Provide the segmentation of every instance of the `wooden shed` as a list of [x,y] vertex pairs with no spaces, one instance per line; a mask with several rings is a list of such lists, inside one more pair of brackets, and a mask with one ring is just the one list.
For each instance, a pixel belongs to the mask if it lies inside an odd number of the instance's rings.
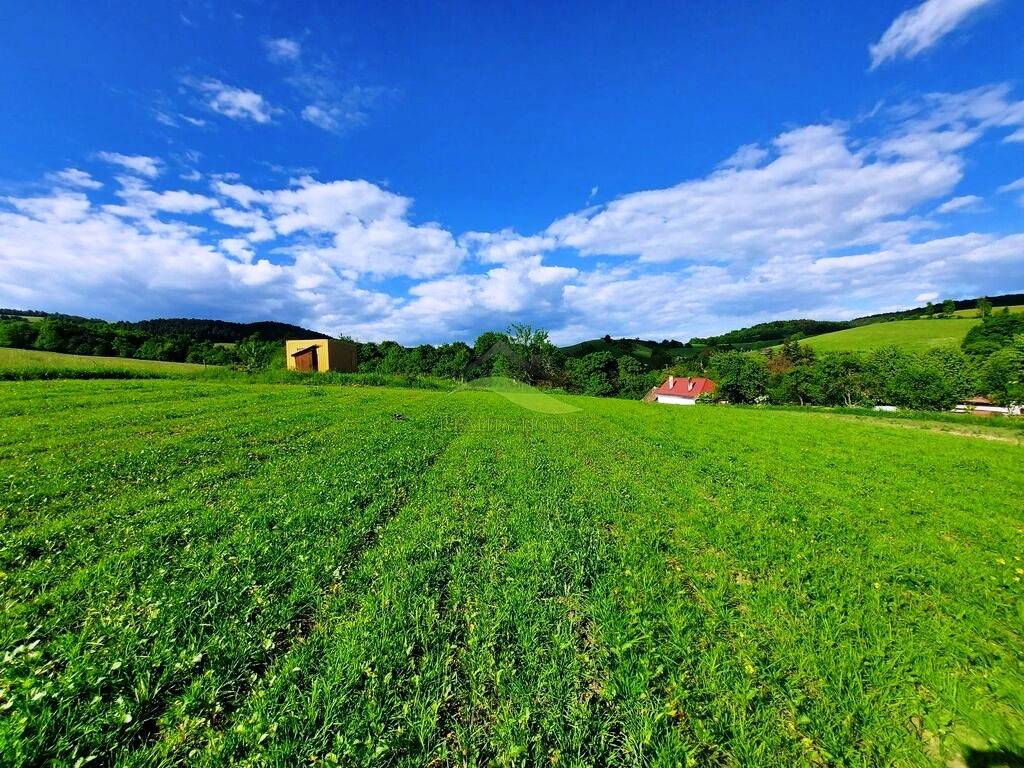
[[286,363],[289,370],[312,372],[338,371],[343,372],[355,372],[357,367],[357,347],[352,343],[331,339],[314,339],[310,340],[286,340]]

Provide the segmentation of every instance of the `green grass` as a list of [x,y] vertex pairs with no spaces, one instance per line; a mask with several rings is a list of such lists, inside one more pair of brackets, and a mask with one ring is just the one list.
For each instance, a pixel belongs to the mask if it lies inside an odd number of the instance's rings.
[[952,319],[909,320],[875,323],[811,337],[800,342],[820,351],[865,351],[893,345],[910,351],[924,351],[940,347],[959,347],[966,333],[980,321],[973,319],[956,318]]
[[505,393],[152,380],[0,382],[0,765],[653,765],[766,766],[995,765],[994,754],[1024,752],[1024,494],[1020,445],[932,431],[929,424],[754,408],[669,408],[624,401],[556,396],[574,410],[556,415],[517,406]]
[[[980,317],[980,310],[973,308],[971,309],[958,310],[954,312],[956,317],[975,318]],[[1008,307],[1011,313],[1017,313],[1024,312],[1024,306],[1020,305],[1013,305]],[[997,307],[992,309],[993,313],[999,313],[1003,311],[1004,307]]]
[[100,377],[117,378],[140,378],[190,376],[210,367],[201,365],[144,360],[118,357],[84,356],[34,350],[17,349],[0,347],[0,379],[69,378]]
[[73,379],[128,379],[183,378],[207,381],[232,381],[242,385],[257,383],[280,383],[310,385],[387,386],[426,389],[451,390],[457,386],[453,380],[409,374],[345,373],[336,372],[320,373],[303,373],[277,368],[250,375],[225,366],[205,365],[132,359],[116,357],[87,356],[0,347],[0,380]]

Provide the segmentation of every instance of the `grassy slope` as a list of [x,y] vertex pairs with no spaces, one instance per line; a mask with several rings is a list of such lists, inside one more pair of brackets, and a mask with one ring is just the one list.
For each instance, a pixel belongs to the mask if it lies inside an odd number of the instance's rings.
[[[971,309],[957,310],[954,314],[958,317],[975,318],[980,317],[980,310],[976,309]],[[1012,313],[1024,312],[1024,306],[1017,305],[1008,307]],[[999,307],[992,310],[997,313],[1003,311],[1003,307]]]
[[0,347],[0,372],[50,371],[127,371],[145,375],[158,375],[163,376],[188,375],[203,370],[206,366],[190,364],[143,360],[117,357],[84,356],[34,350],[26,350]]
[[911,320],[876,323],[807,338],[801,342],[819,351],[862,351],[887,346],[896,346],[910,350],[921,351],[943,346],[958,346],[970,328],[980,321],[973,319],[956,318],[940,320]]
[[688,759],[715,765],[938,765],[965,750],[1024,749],[1021,447],[810,412],[660,407],[622,401],[565,398],[580,410],[557,416],[524,410],[495,393],[96,381],[0,384],[0,617],[0,709],[0,751],[7,765],[67,762],[95,754],[117,764],[450,764],[674,764]]

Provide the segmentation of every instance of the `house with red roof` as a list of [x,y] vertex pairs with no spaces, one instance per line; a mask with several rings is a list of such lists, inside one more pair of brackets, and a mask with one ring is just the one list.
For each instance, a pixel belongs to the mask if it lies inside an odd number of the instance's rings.
[[670,375],[661,386],[653,388],[644,399],[648,402],[655,402],[680,405],[694,405],[700,395],[713,393],[716,389],[716,385],[712,380],[701,377],[678,377]]

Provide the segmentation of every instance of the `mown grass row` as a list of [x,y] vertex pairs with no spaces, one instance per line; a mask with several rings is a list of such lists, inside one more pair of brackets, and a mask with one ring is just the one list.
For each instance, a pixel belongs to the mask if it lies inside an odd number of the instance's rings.
[[[303,633],[322,591],[366,545],[374,529],[398,508],[447,438],[448,423],[409,401],[402,425],[388,412],[363,420],[307,421],[325,415],[304,402],[282,422],[260,423],[262,436],[283,426],[285,439],[257,446],[265,454],[255,459],[251,442],[220,443],[219,466],[251,467],[251,471],[188,487],[152,506],[139,506],[132,485],[112,485],[95,500],[106,525],[45,532],[54,549],[46,552],[10,543],[20,553],[3,582],[6,597],[3,648],[10,649],[2,686],[13,711],[3,722],[3,742],[16,747],[11,759],[26,764],[84,759],[113,749],[131,751],[159,738],[166,721],[174,722],[196,702],[215,691],[221,711],[243,696],[252,676]],[[126,454],[145,453],[145,445],[128,443]],[[92,509],[85,507],[78,516],[87,519]]]
[[[571,398],[579,412],[536,414],[492,393],[435,394],[334,388],[315,398],[294,387],[258,388],[237,395],[262,401],[244,418],[216,387],[152,382],[171,404],[205,391],[218,405],[170,418],[175,434],[154,442],[156,461],[145,457],[161,416],[148,392],[123,425],[127,435],[105,483],[98,455],[68,465],[60,502],[33,514],[13,503],[14,537],[1,586],[5,593],[2,752],[13,766],[96,758],[122,765],[320,764],[413,765],[930,765],[1020,751],[1024,742],[1024,562],[1024,524],[1018,446],[802,413],[740,409],[670,409],[617,401]],[[111,399],[110,383],[29,385],[56,396],[19,426],[67,413],[73,430],[102,435],[103,450],[118,451],[116,437],[74,402]],[[0,460],[18,490],[33,466],[59,467],[44,450]]]

